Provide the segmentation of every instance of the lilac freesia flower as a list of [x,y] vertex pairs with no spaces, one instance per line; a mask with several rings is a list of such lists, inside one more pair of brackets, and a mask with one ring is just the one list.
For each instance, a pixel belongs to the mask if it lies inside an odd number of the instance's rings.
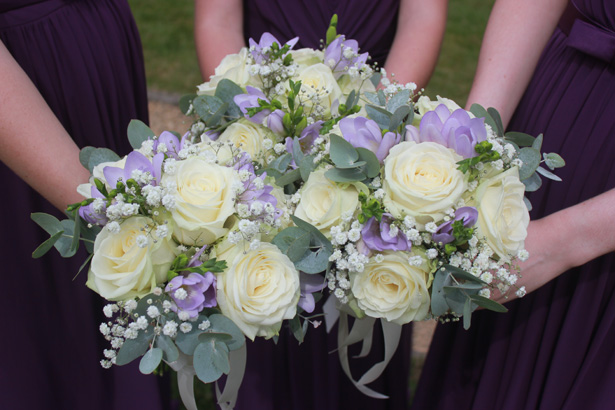
[[197,316],[200,311],[207,307],[212,307],[216,306],[216,277],[212,272],[207,272],[203,275],[196,273],[190,273],[184,276],[180,274],[169,281],[165,290],[171,297],[176,304],[171,309],[176,312],[179,310],[188,313],[192,319]]
[[394,236],[392,233],[391,224],[392,219],[390,214],[383,214],[383,215],[379,224],[375,217],[371,217],[365,224],[361,232],[363,243],[369,251],[383,251],[387,250],[400,251],[409,251],[412,245],[411,241],[406,237],[404,233],[396,228],[393,228]]
[[454,150],[460,155],[465,158],[470,158],[477,155],[474,148],[478,143],[486,140],[487,135],[484,123],[484,118],[471,118],[467,112],[462,109],[458,109],[450,113],[449,109],[443,104],[439,104],[434,111],[430,111],[425,114],[421,120],[418,131],[415,126],[406,126],[406,140],[419,143],[429,141],[438,143]]
[[358,42],[351,39],[347,41],[343,35],[338,37],[326,48],[324,56],[324,63],[330,67],[333,72],[336,79],[347,73],[349,68],[355,67],[360,69],[366,62],[368,57],[368,53],[359,54]]
[[307,274],[303,272],[300,272],[300,298],[298,302],[298,306],[308,313],[313,312],[315,307],[315,301],[313,293],[321,291],[326,286],[326,282],[322,276],[313,274]]
[[[273,43],[277,43],[282,47],[282,43],[275,38],[271,33],[266,32],[262,34],[258,44],[251,37],[249,40],[249,45],[251,54],[255,61],[255,63],[260,64],[264,61],[270,57],[265,53],[263,53],[263,49],[267,49],[271,47]],[[291,49],[292,49],[299,39],[299,37],[295,37],[287,42]]]
[[233,99],[244,115],[244,117],[253,122],[258,124],[262,124],[263,120],[272,112],[267,109],[261,111],[252,116],[247,113],[248,108],[259,107],[259,100],[264,100],[268,103],[270,102],[260,89],[250,86],[246,86],[247,94],[238,94]]
[[160,153],[156,154],[151,161],[138,151],[132,151],[127,157],[124,168],[114,167],[108,166],[103,169],[103,173],[106,181],[111,187],[115,188],[119,180],[126,182],[128,179],[135,178],[140,185],[145,185],[143,176],[149,174],[154,178],[148,183],[151,185],[158,185],[161,177],[161,170],[164,159],[164,154]]
[[[108,219],[106,216],[106,204],[101,208],[100,213],[96,213],[94,203],[90,203],[89,205],[79,207],[79,213],[80,217],[88,223],[96,225],[103,226],[107,223]],[[103,199],[105,198],[96,187],[97,186],[91,185],[91,198],[98,198]]]
[[179,159],[179,153],[183,147],[183,144],[188,134],[183,135],[181,142],[176,135],[168,131],[163,131],[158,138],[154,140],[153,151],[156,153],[162,153],[171,158]]
[[362,117],[351,118],[347,117],[340,121],[339,125],[342,136],[356,148],[365,148],[375,153],[381,164],[389,153],[390,149],[401,141],[401,135],[393,132],[388,132],[383,135],[379,127],[375,121]]
[[[302,152],[307,154],[313,148],[314,142],[320,135],[320,131],[322,128],[324,122],[319,120],[308,126],[302,131],[298,139],[301,147]],[[293,138],[287,137],[285,141],[286,147],[287,152],[293,154]]]
[[453,222],[460,220],[463,220],[464,227],[468,228],[476,224],[478,217],[478,211],[473,207],[460,207],[455,213],[455,218],[452,220],[439,225],[437,231],[432,236],[433,240],[438,243],[446,244],[451,242],[455,239],[452,233],[453,228],[452,227]]
[[277,109],[271,113],[267,118],[267,127],[273,132],[278,135],[283,135],[285,132],[283,124],[283,118],[285,114],[283,110]]

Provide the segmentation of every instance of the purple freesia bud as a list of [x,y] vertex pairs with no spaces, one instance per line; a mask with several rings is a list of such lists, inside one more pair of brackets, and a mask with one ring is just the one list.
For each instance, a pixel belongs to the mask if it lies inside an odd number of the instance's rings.
[[[108,222],[108,218],[106,216],[106,202],[100,210],[100,214],[96,212],[94,203],[93,202],[86,206],[81,206],[79,209],[79,213],[80,217],[88,223],[96,225],[103,226]],[[91,198],[97,198],[103,199],[105,198],[93,184],[91,187]]]
[[166,286],[165,290],[174,301],[176,306],[172,306],[172,310],[176,312],[183,311],[189,314],[191,318],[197,317],[199,312],[207,307],[212,307],[216,306],[216,277],[212,272],[207,272],[203,275],[196,273],[190,273],[186,275],[179,275],[173,278]]
[[401,135],[393,132],[388,132],[383,135],[379,127],[375,121],[362,117],[351,118],[347,117],[338,122],[343,137],[352,145],[356,148],[365,148],[375,153],[381,164],[389,153],[390,149],[401,141]]
[[[251,37],[249,40],[249,45],[251,53],[255,61],[255,63],[260,64],[265,60],[267,60],[269,57],[267,53],[263,53],[263,49],[267,49],[271,47],[275,42],[282,47],[282,43],[275,38],[271,33],[266,32],[262,34],[258,44]],[[299,37],[295,37],[287,42],[291,50],[299,39]]]
[[261,90],[251,86],[246,86],[247,94],[238,94],[233,99],[244,115],[244,117],[253,122],[261,125],[263,121],[271,112],[269,109],[265,109],[257,113],[253,116],[250,116],[247,112],[249,108],[259,107],[259,100],[263,100],[269,103],[269,101]]
[[312,294],[320,291],[326,286],[326,282],[322,276],[314,274],[307,274],[303,272],[300,272],[300,298],[297,305],[306,312],[309,313],[313,312],[315,307],[315,300]]
[[379,224],[375,217],[371,217],[365,224],[361,232],[364,245],[371,251],[383,251],[387,250],[400,251],[409,251],[412,245],[411,241],[407,238],[405,234],[396,227],[391,226],[392,218],[390,214],[383,214]]
[[[302,152],[306,154],[310,152],[314,145],[314,141],[320,136],[320,131],[322,128],[324,122],[319,120],[308,126],[302,131],[298,139],[301,147]],[[287,137],[285,141],[286,147],[287,152],[293,154],[293,138]]]
[[[164,160],[164,154],[160,153],[156,154],[151,161],[138,151],[132,151],[127,157],[124,168],[114,167],[108,166],[103,169],[103,173],[106,181],[111,187],[116,188],[118,180],[126,181],[133,178],[141,185],[156,185],[160,182],[162,170],[162,164]],[[147,175],[151,176],[151,180],[147,183],[143,182],[147,179]]]
[[455,239],[452,233],[453,230],[452,225],[455,221],[462,220],[464,227],[468,228],[475,225],[478,219],[478,211],[473,207],[460,207],[455,213],[455,218],[438,226],[437,231],[432,236],[433,240],[438,243],[446,244],[451,242]]
[[214,130],[209,130],[204,132],[206,133],[202,134],[205,135],[209,140],[213,141],[216,141],[220,136],[220,132],[218,132]]
[[283,118],[285,114],[283,110],[277,109],[271,113],[267,118],[267,128],[268,128],[277,135],[284,135],[285,133],[283,122]]
[[341,35],[331,42],[325,51],[324,58],[324,63],[330,67],[333,72],[336,79],[347,73],[349,68],[354,67],[360,69],[366,62],[368,57],[368,53],[359,54],[358,42],[355,40],[346,40],[345,36]]
[[470,158],[477,155],[474,148],[478,142],[485,141],[487,136],[483,118],[471,118],[466,111],[462,109],[458,109],[450,113],[449,109],[443,104],[439,104],[434,111],[430,111],[425,114],[421,120],[418,131],[413,125],[406,126],[406,140],[410,141],[414,141],[418,143],[432,141],[455,150],[458,154],[465,158]]
[[181,142],[174,134],[168,131],[163,131],[158,138],[154,140],[153,151],[156,153],[162,153],[171,158],[179,159],[179,153],[182,148],[183,142],[187,135],[184,135]]

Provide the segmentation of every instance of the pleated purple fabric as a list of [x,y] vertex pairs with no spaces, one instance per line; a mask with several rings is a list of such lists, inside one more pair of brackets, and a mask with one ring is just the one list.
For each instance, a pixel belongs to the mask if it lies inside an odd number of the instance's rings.
[[[467,332],[460,325],[439,325],[426,362],[413,405],[413,409],[515,409],[607,409],[615,407],[615,254],[610,253],[585,265],[567,272],[523,299],[508,304],[509,313],[477,312]],[[539,218],[597,195],[615,187],[615,98],[615,3],[607,0],[575,0],[576,5],[592,29],[572,30],[569,37],[558,28],[553,34],[508,129],[533,134],[544,133],[544,151],[558,151],[567,162],[566,167],[557,171],[564,182],[548,182],[530,198],[534,206],[532,217]],[[597,59],[595,50],[611,49],[610,58]],[[599,46],[583,36],[606,39]]]
[[[355,409],[359,410],[398,409],[407,408],[411,346],[411,325],[405,325],[399,348],[382,377],[369,386],[391,397],[387,400],[372,399],[362,394],[348,381],[339,364],[338,356],[335,351],[337,327],[327,336],[324,325],[316,329],[310,329],[304,343],[299,346],[288,329],[282,328],[278,344],[260,339],[248,344],[248,358],[247,367],[236,408],[240,410],[265,409],[278,410],[304,410],[313,409],[324,410]],[[382,65],[388,53],[395,34],[399,2],[395,0],[376,1],[366,0],[298,1],[266,0],[245,0],[244,4],[244,32],[247,39],[251,37],[258,40],[263,32],[269,32],[284,42],[299,35],[300,41],[295,49],[302,47],[320,48],[320,40],[324,38],[331,16],[336,12],[339,17],[338,32],[358,41],[362,51],[370,53],[375,61]],[[353,374],[356,380],[374,364],[382,360],[384,349],[380,328],[376,326],[374,347],[368,358],[350,361]],[[359,353],[359,349],[350,349],[355,355]]]
[[[102,321],[102,298],[85,287],[86,271],[73,280],[86,254],[65,261],[53,252],[38,260],[32,259],[31,252],[48,237],[30,218],[31,212],[48,212],[60,217],[59,213],[2,164],[0,172],[4,193],[0,206],[2,285],[0,309],[4,318],[4,328],[0,342],[0,408],[16,410],[49,409],[162,409],[165,389],[158,377],[141,375],[136,366],[104,370],[99,363],[108,345],[97,329]],[[122,155],[129,151],[126,135],[127,124],[135,117],[147,122],[147,100],[140,40],[126,0],[52,0],[44,1],[2,0],[0,4],[0,38],[40,91],[52,109],[79,146],[109,147]],[[38,120],[33,111],[31,121]]]

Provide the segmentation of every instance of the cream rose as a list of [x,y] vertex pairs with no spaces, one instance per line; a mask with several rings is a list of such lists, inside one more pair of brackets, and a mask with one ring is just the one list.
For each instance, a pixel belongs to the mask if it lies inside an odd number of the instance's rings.
[[230,216],[234,214],[235,196],[233,189],[234,185],[240,183],[237,173],[231,168],[209,163],[206,159],[199,157],[193,157],[183,161],[178,161],[176,173],[163,176],[163,187],[175,186],[175,206],[171,213],[175,228],[174,234],[178,242],[189,245],[202,246],[206,244],[210,244],[227,233],[228,229],[226,225]]
[[339,104],[341,98],[343,94],[330,68],[324,64],[320,63],[308,67],[300,71],[298,79],[302,83],[300,97],[305,102],[306,111],[310,111],[315,104],[325,108],[326,114],[330,115],[331,108],[335,105]]
[[300,67],[305,67],[317,64],[323,62],[324,57],[324,53],[320,50],[313,49],[309,48],[304,48],[296,50],[291,50],[290,52],[293,58],[293,62]]
[[289,258],[285,255],[273,244],[262,242],[257,249],[244,252],[244,249],[249,249],[249,244],[241,243],[235,245],[223,244],[217,249],[216,259],[227,261],[228,268],[217,276],[217,301],[222,313],[233,321],[243,332],[246,336],[252,340],[257,336],[269,338],[278,333],[283,320],[293,318],[296,313],[296,308],[300,295],[299,273]]
[[325,236],[330,237],[330,229],[342,222],[343,215],[346,213],[353,213],[359,205],[358,192],[354,186],[350,185],[344,188],[329,180],[325,176],[325,170],[318,170],[311,173],[301,192],[301,199],[295,211],[294,215],[303,220],[311,224],[322,232]]
[[477,187],[475,195],[476,201],[475,206],[479,212],[478,223],[478,235],[485,238],[490,247],[494,250],[499,257],[508,260],[524,247],[524,241],[527,235],[527,229],[529,222],[529,213],[524,202],[525,186],[519,181],[518,169],[515,167],[483,182]]
[[251,156],[251,158],[255,160],[262,156],[264,148],[263,143],[266,136],[274,140],[273,137],[267,129],[246,119],[240,119],[240,120],[230,125],[219,137],[218,142],[224,143],[227,142],[232,142],[236,148],[240,148]]
[[248,57],[249,53],[247,48],[242,48],[239,53],[225,56],[221,62],[215,70],[215,74],[211,76],[209,81],[197,86],[197,95],[214,95],[218,83],[223,79],[228,79],[243,87],[249,85],[260,86],[260,81],[256,78],[252,78],[249,73],[248,68]]
[[[164,238],[154,237],[154,221],[147,217],[135,216],[122,221],[120,233],[112,233],[107,229],[103,229],[98,235],[95,240],[93,257],[88,275],[87,286],[108,300],[117,301],[140,297],[152,292],[153,288],[161,284],[166,280],[168,271],[175,257],[176,244],[172,240],[170,234]],[[147,238],[147,244],[143,247],[139,246],[139,237]]]
[[421,223],[440,220],[444,216],[444,212],[455,204],[466,190],[467,186],[467,180],[464,174],[457,169],[457,162],[464,159],[452,150],[434,142],[415,143],[407,141],[393,147],[384,162],[384,169],[383,188],[386,194],[383,203],[388,210],[394,217],[399,218],[406,214],[414,217]]
[[410,253],[402,252],[384,252],[382,262],[376,262],[373,258],[365,267],[363,272],[350,275],[351,289],[357,301],[359,307],[370,317],[383,318],[393,323],[402,324],[425,319],[429,311],[430,299],[427,283],[429,275],[425,267],[417,267],[409,265],[408,260]]

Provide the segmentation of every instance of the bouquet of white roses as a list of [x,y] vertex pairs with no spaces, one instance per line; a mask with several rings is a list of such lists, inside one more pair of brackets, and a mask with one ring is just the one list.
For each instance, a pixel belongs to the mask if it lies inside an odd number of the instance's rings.
[[[196,120],[184,136],[168,132],[157,136],[141,122],[133,121],[127,132],[134,151],[122,159],[108,149],[84,148],[80,160],[92,173],[91,183],[79,188],[87,199],[68,208],[73,220],[63,221],[39,213],[32,216],[52,237],[34,252],[38,257],[54,246],[65,256],[74,255],[80,238],[93,242],[87,285],[110,302],[104,309],[109,320],[99,328],[112,345],[104,354],[103,366],[122,365],[140,357],[140,371],[151,374],[163,360],[179,373],[180,394],[188,408],[195,408],[191,385],[194,375],[207,384],[228,373],[225,391],[217,398],[221,407],[233,407],[245,364],[244,337],[275,337],[286,320],[300,343],[307,332],[315,302],[313,293],[329,289],[325,310],[328,327],[339,317],[340,360],[350,378],[346,345],[367,338],[376,319],[381,319],[387,345],[386,363],[397,345],[400,325],[417,320],[461,317],[469,327],[471,312],[479,306],[501,311],[502,307],[488,298],[493,289],[505,293],[516,284],[515,257],[524,258],[523,243],[529,218],[523,192],[539,187],[540,174],[555,177],[540,165],[540,140],[523,134],[504,134],[497,111],[476,106],[468,113],[449,100],[418,97],[413,84],[400,85],[381,80],[355,42],[337,34],[333,18],[324,50],[294,49],[296,38],[283,45],[268,33],[238,53],[225,58],[210,81],[198,87],[198,95],[182,98],[181,107]],[[374,370],[355,385],[368,395],[383,397],[364,386],[380,374]],[[551,169],[564,164],[555,153],[543,157]],[[347,314],[358,319],[349,333]]]

